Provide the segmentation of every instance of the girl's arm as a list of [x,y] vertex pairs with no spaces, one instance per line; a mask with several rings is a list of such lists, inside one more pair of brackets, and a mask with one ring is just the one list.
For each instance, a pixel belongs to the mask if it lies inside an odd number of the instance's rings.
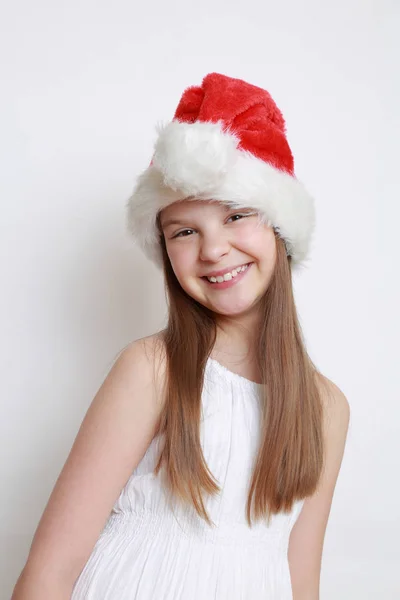
[[66,462],[52,492],[33,539],[27,562],[14,589],[12,600],[64,600],[70,598],[74,584],[90,555],[117,498],[135,468],[142,458],[154,435],[161,408],[161,399],[159,387],[153,376],[154,358],[153,341],[150,354],[144,340],[137,340],[123,350],[94,398],[86,414]]
[[47,600],[51,598],[54,600],[70,600],[72,591],[71,583],[69,579],[63,581],[56,577],[52,582],[50,574],[45,574],[41,577],[36,572],[30,573],[26,566],[25,566],[18,579],[11,600]]
[[305,500],[302,510],[291,532],[288,555],[293,593],[293,600],[319,600],[320,575],[324,538],[331,507],[334,491],[341,465],[347,436],[350,414],[349,404],[346,398],[339,388],[331,381],[324,377],[324,381],[319,383],[320,391],[324,407],[325,465],[317,491],[310,497]]

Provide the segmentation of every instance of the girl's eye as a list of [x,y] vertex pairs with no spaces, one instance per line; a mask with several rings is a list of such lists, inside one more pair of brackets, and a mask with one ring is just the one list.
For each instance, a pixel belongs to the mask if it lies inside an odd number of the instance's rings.
[[183,235],[182,234],[188,231],[193,231],[190,229],[185,229],[187,230],[183,230],[174,236],[173,235],[173,239],[179,237],[188,237]]
[[[228,218],[228,222],[230,219],[234,219],[234,217],[239,217],[239,219],[235,219],[235,221],[252,215],[255,213],[250,213],[248,214],[235,214]],[[188,237],[187,235],[183,235],[184,233],[190,231],[194,231],[191,229],[186,229],[184,230],[183,230],[174,236],[173,237],[172,239],[180,237]]]
[[[228,218],[228,222],[230,219],[234,219],[234,223],[235,222],[239,220],[243,220],[245,218],[250,217],[256,214],[255,212],[248,212],[248,213],[241,214],[243,213],[236,213]],[[237,217],[239,218],[236,218]]]
[[231,219],[235,218],[233,217],[238,217],[242,218],[248,215],[234,214],[236,215],[232,215],[231,218],[230,216],[228,220]]

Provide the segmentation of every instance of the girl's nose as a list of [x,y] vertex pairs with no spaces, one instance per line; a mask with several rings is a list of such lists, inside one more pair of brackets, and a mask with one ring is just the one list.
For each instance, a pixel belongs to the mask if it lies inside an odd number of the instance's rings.
[[231,245],[227,235],[225,235],[221,229],[217,229],[217,230],[203,234],[200,244],[199,257],[202,261],[210,261],[214,262],[216,261],[229,252]]

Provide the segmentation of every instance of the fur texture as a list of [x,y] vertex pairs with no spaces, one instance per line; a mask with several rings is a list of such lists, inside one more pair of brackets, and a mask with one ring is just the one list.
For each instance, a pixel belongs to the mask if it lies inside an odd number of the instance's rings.
[[139,178],[128,204],[128,229],[139,243],[147,257],[161,267],[161,252],[156,225],[157,212],[177,200],[188,199],[216,200],[225,202],[233,208],[251,207],[257,209],[265,222],[269,222],[285,241],[287,253],[291,255],[293,267],[303,266],[308,255],[311,238],[315,223],[314,202],[301,183],[295,178],[293,156],[285,135],[285,122],[281,112],[268,92],[244,81],[212,72],[204,78],[201,86],[192,86],[185,90],[178,105],[172,122],[159,128],[151,165]]
[[156,216],[161,209],[178,200],[187,199],[217,200],[227,202],[233,209],[247,207],[255,208],[267,217],[285,241],[288,254],[292,256],[293,267],[304,263],[309,253],[310,241],[315,223],[314,201],[301,183],[293,176],[256,157],[248,151],[239,149],[236,136],[224,130],[221,123],[198,122],[190,124],[173,121],[165,126],[159,127],[152,164],[140,175],[132,195],[128,201],[128,230],[137,241],[148,258],[161,268],[161,252],[156,225]]

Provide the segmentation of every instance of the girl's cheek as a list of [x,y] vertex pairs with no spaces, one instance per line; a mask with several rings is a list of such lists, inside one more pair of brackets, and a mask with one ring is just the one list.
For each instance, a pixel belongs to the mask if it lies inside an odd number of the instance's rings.
[[172,250],[169,255],[170,260],[173,267],[176,273],[185,274],[189,271],[193,271],[193,266],[192,268],[194,257],[193,259],[192,252],[186,247],[185,250],[181,249],[176,250]]
[[260,236],[261,231],[252,225],[250,225],[243,227],[237,232],[235,237],[236,241],[240,242],[247,246],[250,246],[254,244],[254,240]]

